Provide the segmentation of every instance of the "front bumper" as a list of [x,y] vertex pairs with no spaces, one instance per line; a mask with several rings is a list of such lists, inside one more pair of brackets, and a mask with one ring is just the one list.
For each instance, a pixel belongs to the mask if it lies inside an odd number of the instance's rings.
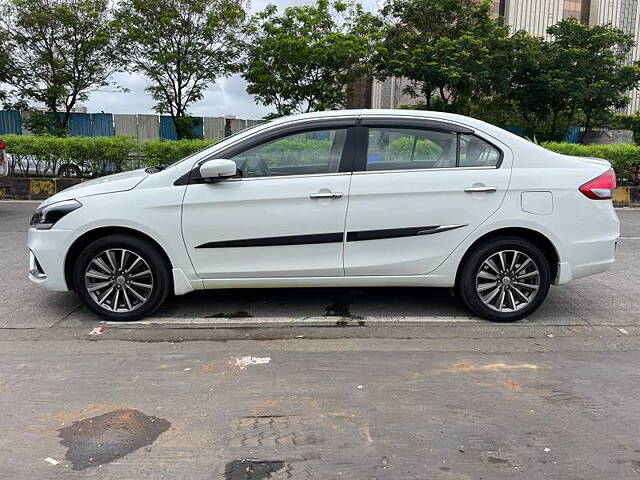
[[66,255],[71,242],[72,232],[68,230],[51,229],[49,230],[38,230],[30,228],[28,234],[28,244],[30,260],[29,263],[29,279],[40,286],[47,289],[57,291],[70,291],[65,278],[64,264]]

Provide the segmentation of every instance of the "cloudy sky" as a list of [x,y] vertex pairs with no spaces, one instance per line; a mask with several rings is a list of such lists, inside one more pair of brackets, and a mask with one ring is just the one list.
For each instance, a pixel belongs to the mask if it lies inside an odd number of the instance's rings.
[[[190,113],[196,116],[215,116],[234,115],[239,118],[258,119],[271,112],[271,108],[256,103],[252,97],[246,93],[246,83],[238,74],[230,77],[220,79],[208,89],[203,100],[194,104],[190,108]],[[148,82],[140,76],[121,73],[113,76],[113,80],[120,85],[129,89],[128,93],[101,91],[92,93],[89,100],[84,103],[89,113],[95,112],[120,113],[153,113],[154,102],[145,91]],[[288,6],[310,4],[313,0],[254,0],[251,5],[251,12],[261,11],[269,3],[277,5],[281,9]],[[374,8],[375,0],[361,0],[365,7],[370,9]]]

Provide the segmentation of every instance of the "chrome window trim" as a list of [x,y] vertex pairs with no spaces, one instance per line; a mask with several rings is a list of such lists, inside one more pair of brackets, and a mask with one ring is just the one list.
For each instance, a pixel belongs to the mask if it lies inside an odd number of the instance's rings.
[[333,172],[331,173],[305,174],[272,176],[250,177],[245,178],[241,177],[230,179],[230,181],[243,181],[241,182],[250,181],[268,180],[283,179],[308,178],[313,177],[319,177],[342,176],[351,176],[353,172]]
[[496,170],[500,168],[496,166],[480,166],[476,167],[453,167],[431,168],[400,169],[392,170],[380,170],[358,171],[353,172],[354,175],[372,174],[400,173],[415,172],[426,172],[449,171],[481,170]]

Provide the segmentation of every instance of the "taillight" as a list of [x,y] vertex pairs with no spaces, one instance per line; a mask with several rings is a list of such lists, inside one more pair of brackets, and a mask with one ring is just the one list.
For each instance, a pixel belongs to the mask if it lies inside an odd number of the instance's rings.
[[579,187],[579,191],[589,198],[595,200],[608,200],[612,199],[616,186],[616,176],[614,170],[610,169],[605,173],[593,179]]

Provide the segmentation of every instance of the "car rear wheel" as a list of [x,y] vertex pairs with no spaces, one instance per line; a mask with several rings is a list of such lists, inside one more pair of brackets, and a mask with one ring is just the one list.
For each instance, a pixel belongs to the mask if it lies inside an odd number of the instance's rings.
[[535,244],[518,237],[498,237],[490,240],[476,248],[465,261],[456,286],[456,291],[467,307],[480,316],[493,321],[507,322],[521,319],[534,312],[543,302],[548,292],[551,281],[549,264],[543,253]]
[[129,321],[145,317],[156,311],[168,296],[171,286],[168,266],[162,253],[158,251],[157,247],[149,242],[133,236],[116,234],[104,237],[91,243],[82,251],[75,264],[73,271],[74,288],[89,309],[105,319],[116,321]]

